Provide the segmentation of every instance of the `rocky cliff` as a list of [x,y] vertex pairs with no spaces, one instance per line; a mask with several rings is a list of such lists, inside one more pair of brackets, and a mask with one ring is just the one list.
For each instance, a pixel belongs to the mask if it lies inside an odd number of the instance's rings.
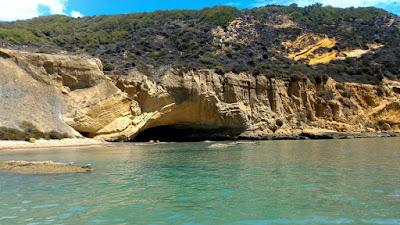
[[[193,135],[200,134],[209,138],[233,138],[231,137],[262,139],[275,138],[287,138],[303,136],[314,137],[323,136],[330,133],[363,133],[382,131],[389,131],[398,132],[400,123],[400,100],[399,91],[400,83],[393,81],[384,80],[380,86],[351,83],[338,83],[331,79],[317,83],[313,83],[306,79],[286,81],[269,78],[265,76],[255,76],[244,73],[239,74],[229,73],[220,76],[212,70],[191,71],[184,73],[180,71],[172,70],[164,75],[158,83],[137,72],[133,72],[128,76],[115,78],[117,87],[124,91],[141,106],[142,113],[138,118],[138,122],[129,125],[136,128],[127,137],[134,138],[136,134],[149,129],[168,126],[177,130],[184,130],[186,135]],[[154,132],[163,132],[157,128]]]
[[4,129],[24,130],[20,125],[29,122],[41,132],[61,132],[76,137],[83,136],[110,141],[153,140],[193,140],[251,138],[256,139],[310,137],[326,137],[341,133],[345,134],[354,133],[362,134],[375,133],[381,131],[400,132],[400,81],[383,80],[379,85],[352,83],[339,83],[331,79],[319,80],[312,82],[306,78],[294,78],[286,80],[251,74],[245,72],[237,74],[233,73],[218,74],[213,70],[191,70],[169,69],[161,76],[156,78],[145,75],[137,70],[132,70],[128,75],[107,77],[103,74],[100,60],[83,56],[37,54],[5,49],[0,49],[0,125],[5,139]]
[[77,137],[82,135],[89,136],[100,133],[102,129],[111,124],[116,120],[126,117],[136,115],[135,107],[126,94],[120,90],[103,74],[100,60],[83,57],[63,55],[34,54],[4,49],[0,49],[0,73],[1,77],[0,84],[0,125],[3,129],[3,137],[6,129],[25,129],[24,124],[31,123],[34,128],[42,132],[58,132]]

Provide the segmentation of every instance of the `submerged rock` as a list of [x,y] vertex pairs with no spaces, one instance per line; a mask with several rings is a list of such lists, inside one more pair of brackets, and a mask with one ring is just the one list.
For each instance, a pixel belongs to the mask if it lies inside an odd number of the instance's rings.
[[91,172],[94,170],[90,164],[83,166],[75,165],[72,163],[60,163],[49,161],[7,161],[5,162],[0,162],[0,171],[6,171],[21,174],[33,175],[38,174],[59,174],[80,173],[84,173]]
[[211,144],[209,147],[208,145],[208,148],[213,149],[219,149],[226,148],[234,146],[234,144],[230,143],[225,144],[219,143],[215,144]]
[[239,145],[250,144],[256,144],[259,142],[249,141],[234,141],[236,142],[222,143],[217,143],[209,145],[208,148],[213,149],[218,149],[231,147]]

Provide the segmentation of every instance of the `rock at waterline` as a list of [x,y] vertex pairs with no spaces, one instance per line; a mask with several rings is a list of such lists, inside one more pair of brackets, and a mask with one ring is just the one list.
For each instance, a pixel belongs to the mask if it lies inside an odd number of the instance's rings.
[[90,164],[83,166],[75,165],[72,163],[60,163],[49,161],[33,162],[35,161],[8,161],[4,162],[0,162],[0,171],[6,171],[15,173],[20,174],[32,175],[41,174],[60,174],[81,173],[85,173],[94,171]]
[[221,149],[235,146],[245,144],[256,144],[259,142],[245,141],[235,141],[237,142],[223,143],[217,143],[209,145],[208,148],[213,149]]

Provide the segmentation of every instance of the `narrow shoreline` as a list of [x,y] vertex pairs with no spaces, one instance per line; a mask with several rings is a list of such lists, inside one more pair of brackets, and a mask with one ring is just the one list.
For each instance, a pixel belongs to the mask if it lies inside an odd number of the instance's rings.
[[[34,144],[26,141],[20,141],[0,140],[0,152],[11,151],[29,151],[52,150],[69,148],[86,147],[95,147],[100,146],[115,145],[115,142],[109,142],[91,139],[87,138],[83,139],[79,139],[69,138],[71,139],[53,140],[37,140]],[[320,133],[304,133],[296,135],[273,135],[269,137],[257,138],[250,138],[242,137],[234,140],[239,141],[260,141],[283,140],[321,140],[344,139],[351,139],[374,138],[381,138],[400,137],[400,133],[351,133],[329,132],[322,132]],[[129,142],[125,142],[138,145],[148,144],[150,143]],[[228,141],[234,141],[232,140],[225,140]]]
[[0,140],[0,152],[7,151],[30,151],[47,150],[57,148],[57,149],[62,148],[88,147],[105,146],[103,145],[112,144],[109,142],[102,141],[91,139],[77,139],[69,138],[71,139],[53,140],[37,140],[34,144],[26,141],[18,141]]

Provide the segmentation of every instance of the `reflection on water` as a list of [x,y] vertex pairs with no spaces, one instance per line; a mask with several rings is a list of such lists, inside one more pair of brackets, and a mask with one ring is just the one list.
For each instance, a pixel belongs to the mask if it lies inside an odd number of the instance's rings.
[[273,141],[236,145],[216,149],[208,148],[212,143],[190,143],[147,145],[119,144],[103,147],[20,153],[4,152],[0,153],[0,160],[50,160],[66,162],[91,163],[97,171],[90,174],[46,176],[18,176],[7,174],[0,174],[0,224],[203,224],[400,224],[400,138],[384,139],[332,140],[310,141]]

